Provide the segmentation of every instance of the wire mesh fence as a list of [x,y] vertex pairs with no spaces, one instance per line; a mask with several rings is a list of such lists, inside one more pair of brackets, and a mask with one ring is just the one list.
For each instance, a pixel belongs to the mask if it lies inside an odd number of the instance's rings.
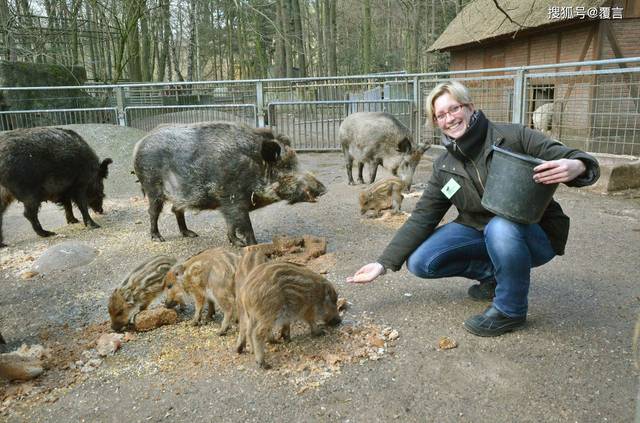
[[68,125],[71,124],[118,124],[117,110],[114,108],[94,108],[92,109],[67,109],[45,110],[5,111],[0,112],[0,130],[8,130],[18,128],[30,128],[38,126]]
[[241,122],[250,126],[256,126],[256,122],[257,116],[255,104],[231,104],[229,105],[195,105],[173,106],[134,106],[125,108],[125,119],[127,126],[148,131],[161,124],[183,124],[210,121],[228,121]]
[[640,155],[640,68],[620,70],[606,70],[577,73],[573,72],[546,74],[536,74],[527,76],[527,100],[525,118],[523,124],[533,127],[570,146],[593,152],[626,155]]
[[475,106],[495,122],[514,122],[538,129],[568,145],[593,152],[632,155],[640,155],[640,69],[640,58],[634,58],[511,68],[489,69],[423,74],[384,74],[344,77],[311,78],[106,85],[91,85],[75,87],[0,87],[0,130],[47,125],[62,125],[72,123],[106,123],[127,125],[148,131],[158,124],[178,124],[208,120],[226,120],[243,122],[252,126],[270,126],[291,137],[299,149],[330,150],[338,148],[337,133],[340,123],[348,114],[360,111],[386,111],[393,114],[410,128],[418,142],[438,143],[440,135],[426,115],[427,96],[436,84],[446,79],[458,79],[468,87]]
[[276,132],[286,134],[292,140],[292,146],[297,150],[340,150],[339,131],[340,124],[349,114],[357,112],[386,112],[394,115],[410,129],[414,127],[413,104],[412,100],[350,100],[352,101],[273,102],[268,105],[268,124]]

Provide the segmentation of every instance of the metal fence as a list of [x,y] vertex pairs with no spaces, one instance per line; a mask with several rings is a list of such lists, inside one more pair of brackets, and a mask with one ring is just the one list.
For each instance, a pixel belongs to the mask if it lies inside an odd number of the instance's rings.
[[458,79],[468,86],[475,105],[493,121],[519,123],[539,129],[566,144],[592,152],[632,155],[640,155],[640,58],[631,58],[534,66],[419,74],[387,74],[341,77],[137,84],[67,87],[0,87],[0,130],[47,125],[60,125],[72,123],[108,123],[126,125],[146,130],[163,123],[185,123],[207,120],[229,120],[243,122],[253,126],[270,126],[290,137],[299,150],[333,150],[339,148],[338,129],[341,122],[350,113],[366,110],[383,110],[395,115],[411,129],[419,142],[438,143],[439,130],[431,128],[425,115],[425,101],[431,89],[442,80]]
[[268,104],[267,122],[276,132],[286,134],[291,138],[293,147],[297,150],[334,150],[340,148],[338,133],[341,122],[351,113],[365,111],[377,111],[391,113],[404,123],[408,128],[413,129],[414,124],[413,113],[413,101],[409,100],[351,100],[347,101],[315,101],[305,102],[301,101],[279,102],[273,102]]
[[221,120],[224,121],[237,121],[252,126],[257,126],[257,110],[255,104],[231,104],[227,105],[195,105],[173,106],[138,106],[124,107],[125,124],[128,126],[148,131],[161,124],[191,123],[195,122]]
[[0,130],[5,130],[19,128],[30,128],[40,126],[98,123],[103,124],[118,124],[118,112],[116,108],[88,108],[86,109],[63,109],[41,110],[13,111],[8,111],[0,112]]

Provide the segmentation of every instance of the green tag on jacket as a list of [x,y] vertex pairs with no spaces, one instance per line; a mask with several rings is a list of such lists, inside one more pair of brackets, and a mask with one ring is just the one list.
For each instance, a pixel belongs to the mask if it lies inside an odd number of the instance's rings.
[[449,199],[459,190],[460,186],[452,177],[444,186],[441,190],[442,193]]

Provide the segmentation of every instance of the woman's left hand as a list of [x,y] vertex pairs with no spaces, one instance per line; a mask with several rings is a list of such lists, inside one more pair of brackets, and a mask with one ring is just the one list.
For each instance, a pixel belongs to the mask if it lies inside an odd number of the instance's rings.
[[575,159],[561,159],[557,160],[548,161],[535,167],[533,179],[537,183],[550,184],[570,182],[585,172],[586,168],[585,164],[581,160]]

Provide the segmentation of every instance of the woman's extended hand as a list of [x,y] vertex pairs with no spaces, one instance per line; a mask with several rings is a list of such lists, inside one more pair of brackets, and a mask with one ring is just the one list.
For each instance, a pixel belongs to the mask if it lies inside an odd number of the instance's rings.
[[362,284],[371,282],[386,271],[385,270],[381,263],[374,262],[366,265],[361,268],[351,277],[347,277],[346,281],[349,283],[358,283]]
[[580,160],[576,159],[560,159],[556,160],[548,161],[535,167],[534,169],[534,182],[539,183],[547,184],[564,183],[569,182],[576,178],[586,171],[586,165]]

